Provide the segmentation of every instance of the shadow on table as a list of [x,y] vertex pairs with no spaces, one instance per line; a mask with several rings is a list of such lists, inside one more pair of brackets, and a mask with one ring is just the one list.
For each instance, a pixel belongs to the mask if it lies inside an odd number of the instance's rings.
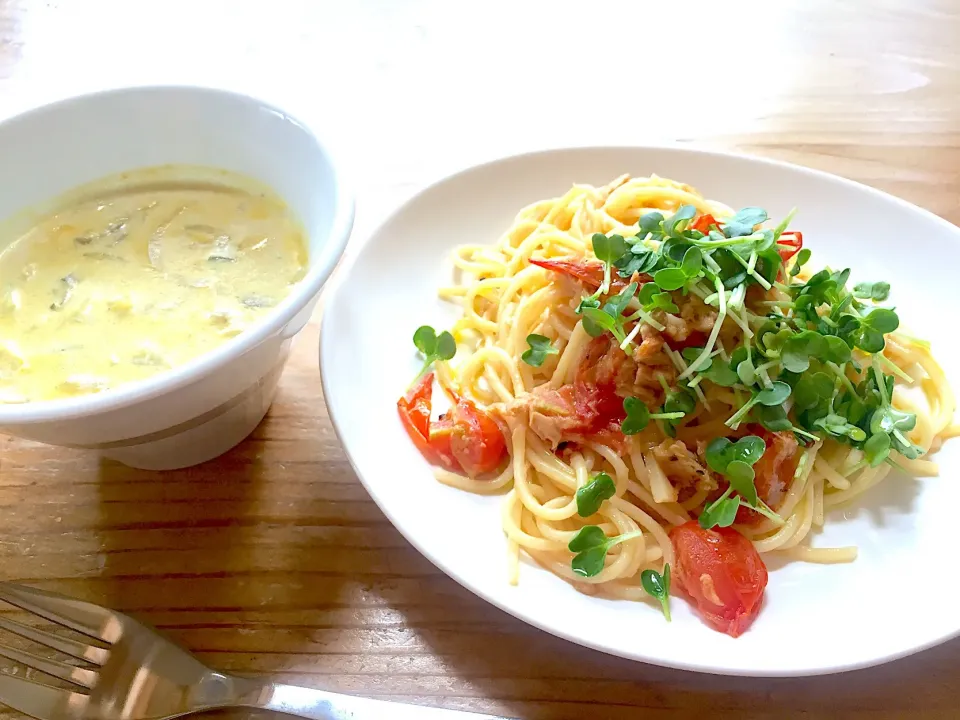
[[[132,615],[160,629],[213,666],[224,671],[270,671],[270,667],[250,663],[251,653],[268,655],[296,650],[297,641],[287,631],[293,615],[325,604],[338,595],[340,580],[337,576],[319,576],[311,551],[317,527],[337,518],[337,503],[324,496],[322,465],[292,456],[295,452],[283,437],[276,437],[288,423],[283,407],[272,411],[251,437],[218,459],[191,468],[162,472],[135,470],[110,461],[100,460],[98,485],[100,516],[95,532],[100,542],[102,565],[100,576],[87,579],[84,596]],[[271,640],[271,628],[284,638],[280,641]]]
[[223,457],[196,467],[164,472],[137,470],[106,459],[99,460],[99,522],[95,530],[101,543],[103,604],[139,615],[157,612],[235,605],[235,595],[227,584],[206,584],[209,579],[229,576],[231,569],[238,566],[238,555],[247,544],[251,521],[261,487],[259,467],[255,462],[238,462],[230,457],[237,449]]
[[[440,633],[427,616],[421,619],[421,636],[458,677],[463,678],[471,696],[486,699],[470,705],[475,709],[501,713],[524,720],[627,720],[651,718],[740,718],[759,719],[869,717],[883,720],[908,717],[957,718],[955,679],[960,675],[960,640],[881,667],[818,678],[748,678],[715,676],[671,670],[612,657],[564,641],[528,627],[497,609],[464,601],[456,628]],[[780,647],[771,647],[770,653],[791,652],[788,639]]]

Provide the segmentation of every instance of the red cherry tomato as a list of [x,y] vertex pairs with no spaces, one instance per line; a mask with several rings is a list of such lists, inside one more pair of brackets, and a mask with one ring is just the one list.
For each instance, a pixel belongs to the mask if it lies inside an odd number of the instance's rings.
[[508,455],[504,436],[496,422],[485,412],[466,399],[454,396],[455,405],[438,420],[431,422],[433,372],[418,381],[407,394],[399,399],[397,405],[401,421],[414,443],[428,461],[454,471],[462,471],[472,477],[496,470]]
[[718,225],[718,222],[712,214],[701,214],[688,229],[696,230],[706,235],[712,225]]
[[497,423],[486,413],[467,400],[461,398],[440,422],[450,419],[452,426],[450,441],[450,449],[464,471],[471,477],[498,470],[507,454],[507,449],[503,433]]
[[802,233],[799,231],[789,231],[781,234],[777,242],[777,249],[784,264],[800,251],[803,245]]
[[747,630],[758,614],[767,582],[768,574],[760,555],[749,540],[731,528],[704,529],[694,520],[671,529],[669,534],[676,555],[673,570],[674,582],[691,600],[706,623],[718,631],[737,637]]

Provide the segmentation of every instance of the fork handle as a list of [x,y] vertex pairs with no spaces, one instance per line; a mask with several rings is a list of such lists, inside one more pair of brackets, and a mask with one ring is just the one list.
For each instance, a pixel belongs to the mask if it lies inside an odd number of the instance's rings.
[[268,683],[243,695],[238,703],[245,706],[271,710],[314,720],[401,720],[511,720],[502,716],[486,715],[463,711],[412,705],[335,693],[291,685]]

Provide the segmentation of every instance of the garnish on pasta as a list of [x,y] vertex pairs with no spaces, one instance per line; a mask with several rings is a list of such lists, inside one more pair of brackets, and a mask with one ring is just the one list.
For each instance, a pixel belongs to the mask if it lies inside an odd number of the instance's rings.
[[461,277],[441,295],[462,302],[463,311],[443,349],[436,333],[418,343],[454,408],[432,421],[427,374],[398,404],[402,421],[443,482],[466,490],[505,493],[502,518],[510,561],[510,581],[517,582],[521,553],[590,594],[658,603],[669,620],[670,579],[711,627],[735,636],[747,630],[759,612],[767,577],[763,554],[816,562],[849,562],[856,558],[856,548],[816,548],[815,538],[830,509],[854,499],[896,469],[919,476],[937,473],[929,457],[953,433],[954,397],[927,343],[902,332],[887,281],[850,283],[850,269],[809,271],[812,253],[792,225],[793,211],[777,223],[757,206],[734,211],[671,179],[622,177],[603,187],[576,185],[565,196],[529,205],[495,244],[458,249],[454,259]]

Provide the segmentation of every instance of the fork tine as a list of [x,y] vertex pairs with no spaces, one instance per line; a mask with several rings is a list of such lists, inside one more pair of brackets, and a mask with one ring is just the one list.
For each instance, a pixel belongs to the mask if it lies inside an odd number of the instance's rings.
[[37,656],[27,652],[0,644],[0,656],[23,664],[52,676],[89,689],[97,683],[97,672],[88,669],[69,665]]
[[120,636],[121,624],[119,615],[97,605],[34,588],[7,582],[0,582],[0,599],[12,605],[89,636],[110,643],[115,642]]
[[4,629],[19,636],[82,660],[99,665],[104,665],[109,655],[109,651],[104,648],[96,647],[82,642],[59,636],[49,632],[2,617],[0,617],[0,628]]
[[84,716],[90,701],[89,696],[79,693],[53,687],[0,674],[0,702],[18,711],[42,720],[80,720]]

